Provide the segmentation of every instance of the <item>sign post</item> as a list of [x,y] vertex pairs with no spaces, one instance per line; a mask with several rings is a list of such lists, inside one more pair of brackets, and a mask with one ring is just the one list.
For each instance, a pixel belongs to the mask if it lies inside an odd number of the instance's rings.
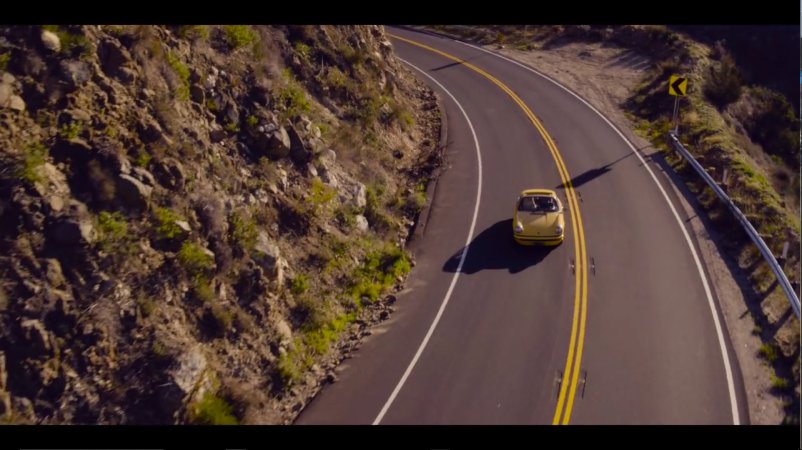
[[676,136],[678,132],[678,106],[680,97],[686,96],[688,82],[687,78],[676,75],[671,75],[669,82],[669,93],[671,96],[675,96],[675,102],[672,117],[673,131]]

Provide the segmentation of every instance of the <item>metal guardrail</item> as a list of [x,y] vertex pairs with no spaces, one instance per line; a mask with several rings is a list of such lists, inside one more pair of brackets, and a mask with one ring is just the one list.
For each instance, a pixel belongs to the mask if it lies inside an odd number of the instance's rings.
[[800,318],[800,301],[794,289],[788,279],[782,267],[778,262],[764,241],[745,216],[713,179],[692,156],[682,144],[674,133],[670,131],[669,136],[670,142],[674,148],[693,168],[722,201],[726,204],[728,208],[739,222],[757,247],[774,273],[788,300],[798,319]]

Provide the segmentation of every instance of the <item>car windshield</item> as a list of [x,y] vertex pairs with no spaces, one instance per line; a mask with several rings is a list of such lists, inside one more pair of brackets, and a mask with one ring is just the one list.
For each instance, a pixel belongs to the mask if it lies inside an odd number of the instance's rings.
[[529,212],[555,212],[559,209],[554,198],[547,196],[525,196],[520,199],[518,205],[518,211]]

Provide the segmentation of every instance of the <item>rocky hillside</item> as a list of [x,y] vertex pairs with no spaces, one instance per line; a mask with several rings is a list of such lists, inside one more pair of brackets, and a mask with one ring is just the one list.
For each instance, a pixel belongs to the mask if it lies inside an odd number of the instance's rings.
[[0,421],[8,423],[288,423],[321,383],[337,381],[331,368],[355,346],[368,321],[385,318],[392,310],[392,295],[413,264],[403,247],[422,205],[427,177],[438,161],[439,116],[435,96],[396,61],[381,26],[180,26],[0,26]]

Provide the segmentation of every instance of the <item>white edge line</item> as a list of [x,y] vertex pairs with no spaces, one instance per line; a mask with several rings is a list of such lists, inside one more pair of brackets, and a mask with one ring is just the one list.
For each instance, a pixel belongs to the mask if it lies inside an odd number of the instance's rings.
[[401,58],[397,58],[433,81],[453,100],[465,118],[470,129],[475,145],[478,167],[478,176],[475,206],[472,220],[465,246],[458,265],[447,292],[435,317],[417,351],[400,380],[372,424],[377,426],[381,421],[402,388],[428,343],[446,308],[460,274],[469,249],[469,245],[474,232],[479,210],[480,199],[482,188],[482,163],[480,147],[474,128],[467,114],[462,106],[457,100],[440,82],[416,66]]
[[474,48],[498,57],[525,69],[551,82],[566,91],[584,104],[600,117],[617,133],[639,159],[651,176],[670,208],[681,229],[692,254],[703,284],[713,318],[723,358],[727,380],[734,426],[739,425],[740,421],[729,355],[725,344],[721,325],[716,310],[708,282],[703,270],[702,265],[688,233],[673,204],[670,200],[666,192],[647,163],[637,151],[635,147],[615,125],[596,108],[571,90],[554,79],[532,68],[505,56],[462,41],[455,41],[469,47]]

